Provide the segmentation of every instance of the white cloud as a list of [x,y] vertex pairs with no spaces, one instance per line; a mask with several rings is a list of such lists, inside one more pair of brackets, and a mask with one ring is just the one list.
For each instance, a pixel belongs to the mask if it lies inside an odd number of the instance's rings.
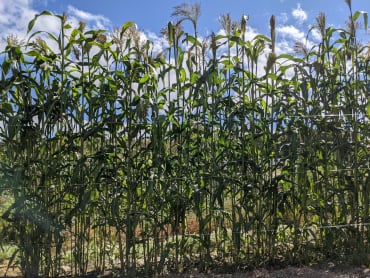
[[282,39],[292,39],[295,41],[302,41],[305,39],[305,35],[303,31],[299,30],[299,29],[292,25],[288,25],[286,26],[280,26],[276,28],[277,32],[284,38]]
[[304,11],[301,7],[300,3],[298,3],[297,6],[297,8],[292,11],[292,16],[300,23],[302,23],[307,20],[308,17],[306,11]]
[[[35,15],[41,12],[35,9],[33,5],[34,0],[16,0],[8,1],[0,0],[0,52],[6,47],[6,38],[10,35],[17,37],[20,40],[27,40],[27,27],[29,22],[33,19]],[[109,30],[111,26],[111,23],[109,19],[101,15],[96,15],[82,11],[72,6],[68,6],[67,14],[68,20],[73,27],[78,27],[78,21],[85,21],[88,29],[105,29]],[[52,16],[43,16],[38,18],[32,32],[41,30],[53,33],[54,34],[58,34],[60,30],[60,21],[56,18]],[[45,38],[48,44],[50,42]]]
[[163,36],[159,36],[155,33],[151,32],[147,32],[146,36],[145,34],[145,39],[149,39],[152,43],[152,49],[153,53],[157,54],[162,52],[164,49],[168,47],[168,41]]
[[0,42],[0,50],[4,49],[5,45],[5,41],[8,36],[11,35],[18,37],[20,39],[25,39],[26,32],[28,23],[34,16],[38,12],[31,7],[32,1],[30,0],[14,0],[12,1],[0,1],[0,35],[1,33]]
[[321,34],[317,28],[313,28],[311,31],[311,33],[313,40],[317,41],[321,41],[322,39],[322,38]]
[[276,28],[278,35],[277,47],[276,51],[278,54],[285,53],[295,53],[295,46],[296,42],[300,42],[304,44],[308,49],[312,48],[315,44],[314,42],[321,38],[319,33],[315,31],[315,28],[311,33],[313,39],[307,39],[307,34],[303,31],[292,25],[288,25],[284,26],[280,26]]
[[294,51],[293,47],[291,43],[285,40],[277,42],[276,48],[276,52],[278,55],[288,53],[292,53]]
[[279,23],[285,24],[288,20],[289,19],[287,13],[280,13],[282,14],[278,15],[277,19]]
[[106,29],[110,27],[111,23],[109,19],[102,15],[98,15],[86,12],[78,9],[70,5],[68,5],[67,10],[67,15],[71,16],[72,19],[76,19],[79,21],[84,21],[89,26],[94,29]]

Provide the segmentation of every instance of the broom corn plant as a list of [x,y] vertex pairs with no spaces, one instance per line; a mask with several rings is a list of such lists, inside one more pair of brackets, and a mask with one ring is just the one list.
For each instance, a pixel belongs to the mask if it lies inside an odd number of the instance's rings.
[[[1,58],[0,133],[0,198],[10,198],[6,205],[1,205],[1,245],[13,245],[15,252],[8,258],[9,266],[18,265],[25,277],[81,276],[93,271],[98,274],[110,269],[119,276],[153,275],[168,272],[182,272],[195,267],[204,272],[220,265],[238,268],[271,264],[311,263],[329,258],[341,260],[351,258],[353,263],[368,264],[370,230],[369,123],[369,44],[361,45],[355,35],[360,13],[352,11],[351,1],[347,1],[350,13],[348,29],[328,28],[324,13],[318,14],[316,26],[322,38],[318,44],[307,46],[302,41],[295,44],[295,54],[278,54],[276,50],[276,18],[270,18],[270,37],[259,35],[250,40],[246,39],[248,16],[234,22],[228,13],[219,18],[223,33],[202,40],[198,35],[199,4],[186,3],[175,7],[172,16],[178,20],[161,30],[168,43],[164,53],[154,53],[152,41],[143,41],[134,23],[130,21],[110,34],[103,30],[88,30],[83,22],[73,29],[65,15],[55,15],[47,11],[38,14],[28,25],[29,41],[20,41],[14,36],[9,37]],[[40,15],[56,17],[60,23],[60,33],[31,32]],[[192,24],[194,35],[186,33],[181,25],[188,20]],[[264,69],[260,67],[262,57],[268,57]],[[366,29],[367,14],[363,12]]]

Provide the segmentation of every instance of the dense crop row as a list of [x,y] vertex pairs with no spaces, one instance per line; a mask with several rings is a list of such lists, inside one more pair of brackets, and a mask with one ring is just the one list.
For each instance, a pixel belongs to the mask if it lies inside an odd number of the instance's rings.
[[[133,276],[140,270],[146,274],[168,271],[182,271],[191,266],[204,270],[215,265],[253,266],[268,263],[304,263],[334,256],[365,260],[369,252],[370,194],[370,164],[369,45],[362,46],[356,39],[356,22],[360,14],[351,11],[348,29],[326,27],[324,14],[317,16],[317,28],[323,40],[309,49],[302,42],[296,45],[297,55],[275,54],[275,18],[270,18],[271,36],[258,35],[252,40],[245,40],[247,17],[233,23],[227,14],[220,19],[224,33],[201,40],[197,34],[198,5],[179,5],[174,12],[179,21],[168,25],[163,31],[169,46],[164,53],[152,53],[152,41],[143,42],[133,23],[127,23],[110,35],[100,30],[86,30],[83,23],[76,29],[71,28],[65,17],[44,12],[40,16],[54,16],[60,19],[60,34],[34,32],[28,41],[22,43],[10,36],[1,61],[0,130],[0,178],[0,195],[12,200],[2,214],[2,244],[18,246],[9,264],[18,263],[29,278],[38,275],[54,276],[69,272],[80,275],[92,269],[117,268],[118,272]],[[195,34],[184,33],[180,24],[185,20],[191,20]],[[260,62],[267,55],[267,63],[263,69]],[[37,16],[28,26],[32,32]],[[46,34],[49,44],[42,39]]]

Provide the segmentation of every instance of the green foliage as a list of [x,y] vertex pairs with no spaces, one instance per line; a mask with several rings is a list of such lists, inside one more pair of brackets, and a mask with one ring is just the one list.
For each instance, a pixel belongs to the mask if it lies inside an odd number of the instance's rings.
[[[13,262],[18,262],[25,276],[59,276],[68,266],[72,275],[85,275],[92,267],[98,271],[111,268],[123,275],[136,276],[140,271],[147,276],[167,270],[183,271],[190,267],[206,270],[217,262],[253,266],[268,262],[301,263],[332,256],[351,256],[369,251],[369,179],[369,65],[369,45],[360,47],[351,31],[326,28],[323,14],[318,19],[322,42],[308,50],[297,44],[298,54],[275,54],[275,18],[271,17],[271,39],[260,34],[250,41],[245,40],[246,17],[234,24],[226,15],[222,22],[229,27],[226,36],[211,36],[209,41],[200,41],[197,35],[198,6],[180,5],[174,14],[181,22],[169,23],[165,31],[168,41],[167,57],[152,54],[152,41],[142,42],[134,24],[129,22],[109,36],[102,30],[86,30],[83,22],[76,30],[67,24],[66,17],[44,12],[36,16],[27,26],[30,33],[39,16],[56,16],[60,21],[60,34],[45,34],[58,48],[53,48],[38,36],[45,33],[34,32],[26,44],[9,43],[3,53],[0,100],[0,192],[1,204],[3,244],[13,244]],[[184,33],[179,24],[189,19],[194,26],[194,36]],[[269,57],[265,68],[261,73],[259,59],[264,56]],[[350,18],[354,23],[361,15],[356,12]],[[227,52],[221,52],[220,45],[227,45]]]

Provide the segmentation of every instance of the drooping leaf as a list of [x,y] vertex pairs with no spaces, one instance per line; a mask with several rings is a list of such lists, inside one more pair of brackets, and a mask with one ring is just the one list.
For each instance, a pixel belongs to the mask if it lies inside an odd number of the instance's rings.
[[367,33],[368,29],[368,13],[364,11],[361,13],[363,14],[364,24],[364,28]]
[[52,13],[48,11],[44,11],[39,14],[35,15],[35,16],[29,23],[27,29],[27,33],[29,33],[33,28],[35,24],[37,19],[38,19],[38,17],[45,15],[52,15]]
[[136,24],[134,23],[136,22],[130,21],[128,22],[127,22],[122,26],[120,34],[121,36],[122,37],[124,33],[125,33],[127,29]]

